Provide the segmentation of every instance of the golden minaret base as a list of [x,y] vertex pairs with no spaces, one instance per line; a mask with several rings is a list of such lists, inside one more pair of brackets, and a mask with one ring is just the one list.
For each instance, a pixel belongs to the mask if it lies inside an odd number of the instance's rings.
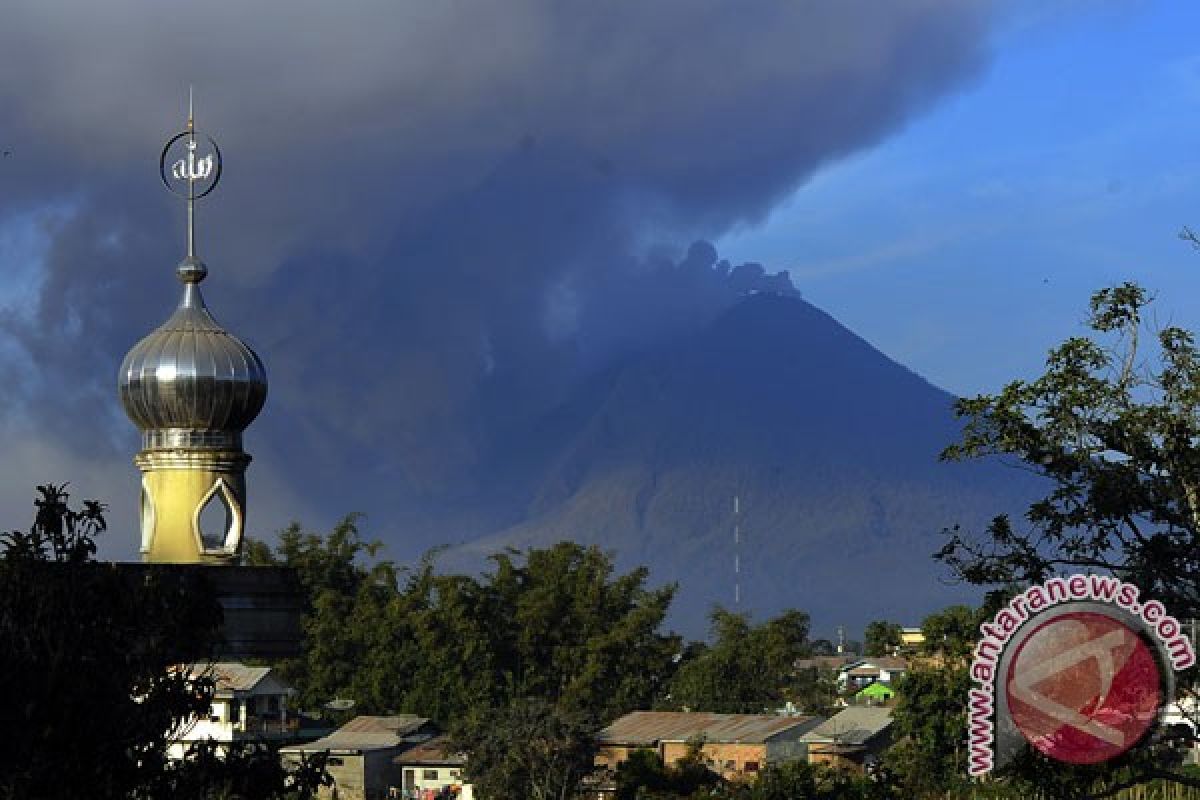
[[[144,450],[136,456],[135,463],[142,472],[142,556],[145,561],[163,563],[233,563],[240,554],[246,509],[245,468],[251,459],[249,455],[237,452],[173,451]],[[204,531],[202,517],[206,508],[213,505],[224,512],[225,524],[213,530]]]

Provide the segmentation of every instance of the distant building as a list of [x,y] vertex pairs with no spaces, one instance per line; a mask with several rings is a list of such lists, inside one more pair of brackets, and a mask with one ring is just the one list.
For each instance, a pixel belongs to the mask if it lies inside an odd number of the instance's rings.
[[653,750],[667,766],[676,763],[686,755],[691,742],[703,740],[700,756],[709,768],[726,779],[747,778],[770,765],[804,758],[804,750],[800,738],[823,721],[821,717],[707,713],[703,712],[667,712],[637,711],[619,718],[599,733],[596,767],[611,772],[635,750]]
[[806,746],[809,763],[861,771],[870,760],[878,758],[891,742],[890,729],[892,722],[891,709],[876,707],[849,707],[833,716],[802,736],[800,741]]
[[795,670],[815,669],[837,671],[848,664],[861,660],[856,656],[845,654],[839,655],[815,656],[798,659],[792,664]]
[[445,736],[439,736],[415,746],[396,757],[394,761],[402,769],[402,790],[398,795],[405,800],[422,800],[429,795],[449,788],[458,800],[472,800],[474,796],[471,784],[463,782],[463,771],[466,761],[465,754],[451,752]]
[[838,673],[837,680],[839,688],[844,691],[861,689],[874,682],[891,684],[908,671],[908,663],[904,658],[882,656],[858,659],[843,666]]
[[284,747],[280,752],[285,763],[296,763],[302,758],[328,752],[327,769],[334,781],[334,787],[321,789],[321,797],[335,797],[339,800],[379,800],[397,796],[402,784],[401,768],[395,761],[396,757],[413,746],[432,739],[435,733],[431,720],[413,715],[359,716],[327,736],[312,742]]
[[191,744],[210,739],[222,745],[268,741],[285,742],[296,738],[299,717],[289,712],[288,701],[294,691],[283,683],[271,667],[254,667],[232,662],[219,662],[211,666],[215,683],[214,695],[209,715],[195,720],[172,744],[168,751],[170,757],[180,759]]
[[903,627],[901,630],[901,648],[907,652],[911,652],[920,648],[925,642],[925,636],[921,627]]

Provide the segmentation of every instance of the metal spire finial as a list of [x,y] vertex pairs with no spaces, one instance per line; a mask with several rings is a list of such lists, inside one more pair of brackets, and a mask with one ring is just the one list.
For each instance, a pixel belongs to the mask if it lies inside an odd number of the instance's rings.
[[[203,281],[208,269],[196,255],[195,234],[195,201],[211,193],[219,181],[222,169],[221,153],[216,143],[210,136],[196,133],[194,121],[194,90],[189,86],[188,116],[186,129],[170,139],[164,147],[160,157],[160,176],[169,190],[187,200],[187,255],[176,271],[183,283],[193,284]],[[202,156],[197,154],[199,140],[206,141],[212,151]],[[186,183],[186,190],[176,184]]]

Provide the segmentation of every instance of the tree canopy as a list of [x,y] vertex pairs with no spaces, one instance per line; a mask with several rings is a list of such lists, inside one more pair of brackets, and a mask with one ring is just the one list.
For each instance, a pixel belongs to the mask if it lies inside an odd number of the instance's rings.
[[779,707],[793,696],[791,691],[796,680],[795,661],[808,653],[809,617],[803,611],[789,610],[759,625],[752,625],[748,615],[736,613],[717,607],[711,615],[713,644],[694,647],[680,666],[671,684],[668,706],[675,708],[724,713],[764,713]]
[[680,648],[680,638],[660,631],[675,587],[648,588],[645,568],[617,575],[611,557],[596,548],[565,542],[543,549],[504,552],[491,557],[492,569],[481,576],[438,574],[433,553],[409,571],[375,558],[378,547],[360,537],[357,517],[347,517],[326,537],[304,533],[296,525],[285,531],[275,552],[256,544],[249,553],[254,563],[282,564],[298,568],[309,595],[304,657],[282,666],[306,703],[316,707],[337,697],[354,700],[357,714],[402,710],[423,714],[449,725],[481,706],[503,708],[518,698],[538,697],[569,710],[586,710],[601,722],[633,709],[650,707],[663,692]]
[[[1172,326],[1154,329],[1148,322],[1152,298],[1142,287],[1128,283],[1096,292],[1090,300],[1089,335],[1071,338],[1050,352],[1044,374],[1034,380],[1010,382],[998,393],[959,400],[957,410],[966,423],[962,440],[945,450],[947,460],[998,456],[1043,478],[1046,495],[1031,504],[1022,518],[997,515],[981,536],[955,528],[938,556],[966,580],[1002,592],[1040,582],[1053,575],[1076,571],[1112,573],[1162,602],[1171,614],[1181,619],[1200,617],[1200,355],[1191,332]],[[1048,786],[1061,778],[1063,793],[1083,794],[1158,776],[1200,785],[1192,778],[1168,770],[1171,748],[1131,755],[1120,764],[1070,770],[1048,770],[1034,753],[1010,772],[1017,778],[1035,776],[1034,785]]]
[[468,754],[466,774],[480,800],[506,800],[510,798],[528,798],[532,800],[565,800],[576,797],[583,778],[593,771],[596,727],[590,714],[568,710],[539,698],[520,698],[500,708],[478,708],[458,729],[454,737],[457,749]]
[[864,633],[864,656],[880,656],[891,655],[897,647],[901,645],[902,628],[899,624],[883,620],[875,620],[868,624]]
[[948,460],[1000,456],[1044,478],[1048,494],[1031,505],[1021,521],[1005,515],[995,517],[983,537],[973,538],[956,529],[940,556],[970,582],[994,586],[1038,582],[1057,572],[1074,569],[1111,571],[1161,599],[1176,617],[1200,617],[1200,410],[1200,356],[1191,333],[1175,326],[1148,331],[1145,318],[1151,298],[1143,288],[1129,283],[1093,294],[1089,321],[1092,337],[1072,337],[1049,353],[1046,372],[1034,381],[1013,380],[998,394],[961,399],[956,408],[966,423],[963,439],[944,451]]

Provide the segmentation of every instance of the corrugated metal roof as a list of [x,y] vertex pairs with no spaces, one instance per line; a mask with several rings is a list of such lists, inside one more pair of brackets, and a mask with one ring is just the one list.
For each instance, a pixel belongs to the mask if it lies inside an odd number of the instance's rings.
[[439,736],[426,742],[417,745],[393,759],[393,763],[405,765],[449,765],[458,766],[466,763],[466,755],[447,752],[448,741],[446,736]]
[[408,746],[411,742],[407,737],[428,723],[429,719],[410,715],[390,716],[358,716],[328,736],[306,744],[289,746],[283,751],[300,752],[319,752],[327,750],[334,752],[361,752],[395,748]]
[[813,716],[793,716],[730,714],[720,714],[705,712],[667,712],[637,711],[623,716],[601,731],[598,738],[601,744],[620,744],[650,746],[660,741],[682,741],[703,736],[708,742],[735,742],[760,743],[794,727],[813,721]]
[[907,661],[903,658],[882,656],[863,659],[847,665],[841,669],[843,672],[850,671],[856,673],[860,670],[868,670],[873,667],[879,669],[892,671],[907,670]]
[[211,665],[215,682],[216,692],[249,692],[271,672],[271,667],[255,666],[249,666],[236,662],[218,662]]
[[843,674],[856,677],[863,677],[878,676],[883,668],[876,666],[860,666],[852,669],[843,671]]
[[338,729],[338,732],[390,733],[396,735],[403,735],[413,732],[430,721],[426,718],[408,714],[384,716],[357,716]]
[[816,656],[807,658],[797,659],[794,664],[795,669],[806,669],[810,668],[831,669],[836,670],[856,661],[855,657],[843,655],[834,655],[832,656]]
[[812,743],[828,743],[860,745],[865,743],[888,728],[892,722],[891,709],[879,707],[851,707],[843,710],[801,737],[801,741]]

